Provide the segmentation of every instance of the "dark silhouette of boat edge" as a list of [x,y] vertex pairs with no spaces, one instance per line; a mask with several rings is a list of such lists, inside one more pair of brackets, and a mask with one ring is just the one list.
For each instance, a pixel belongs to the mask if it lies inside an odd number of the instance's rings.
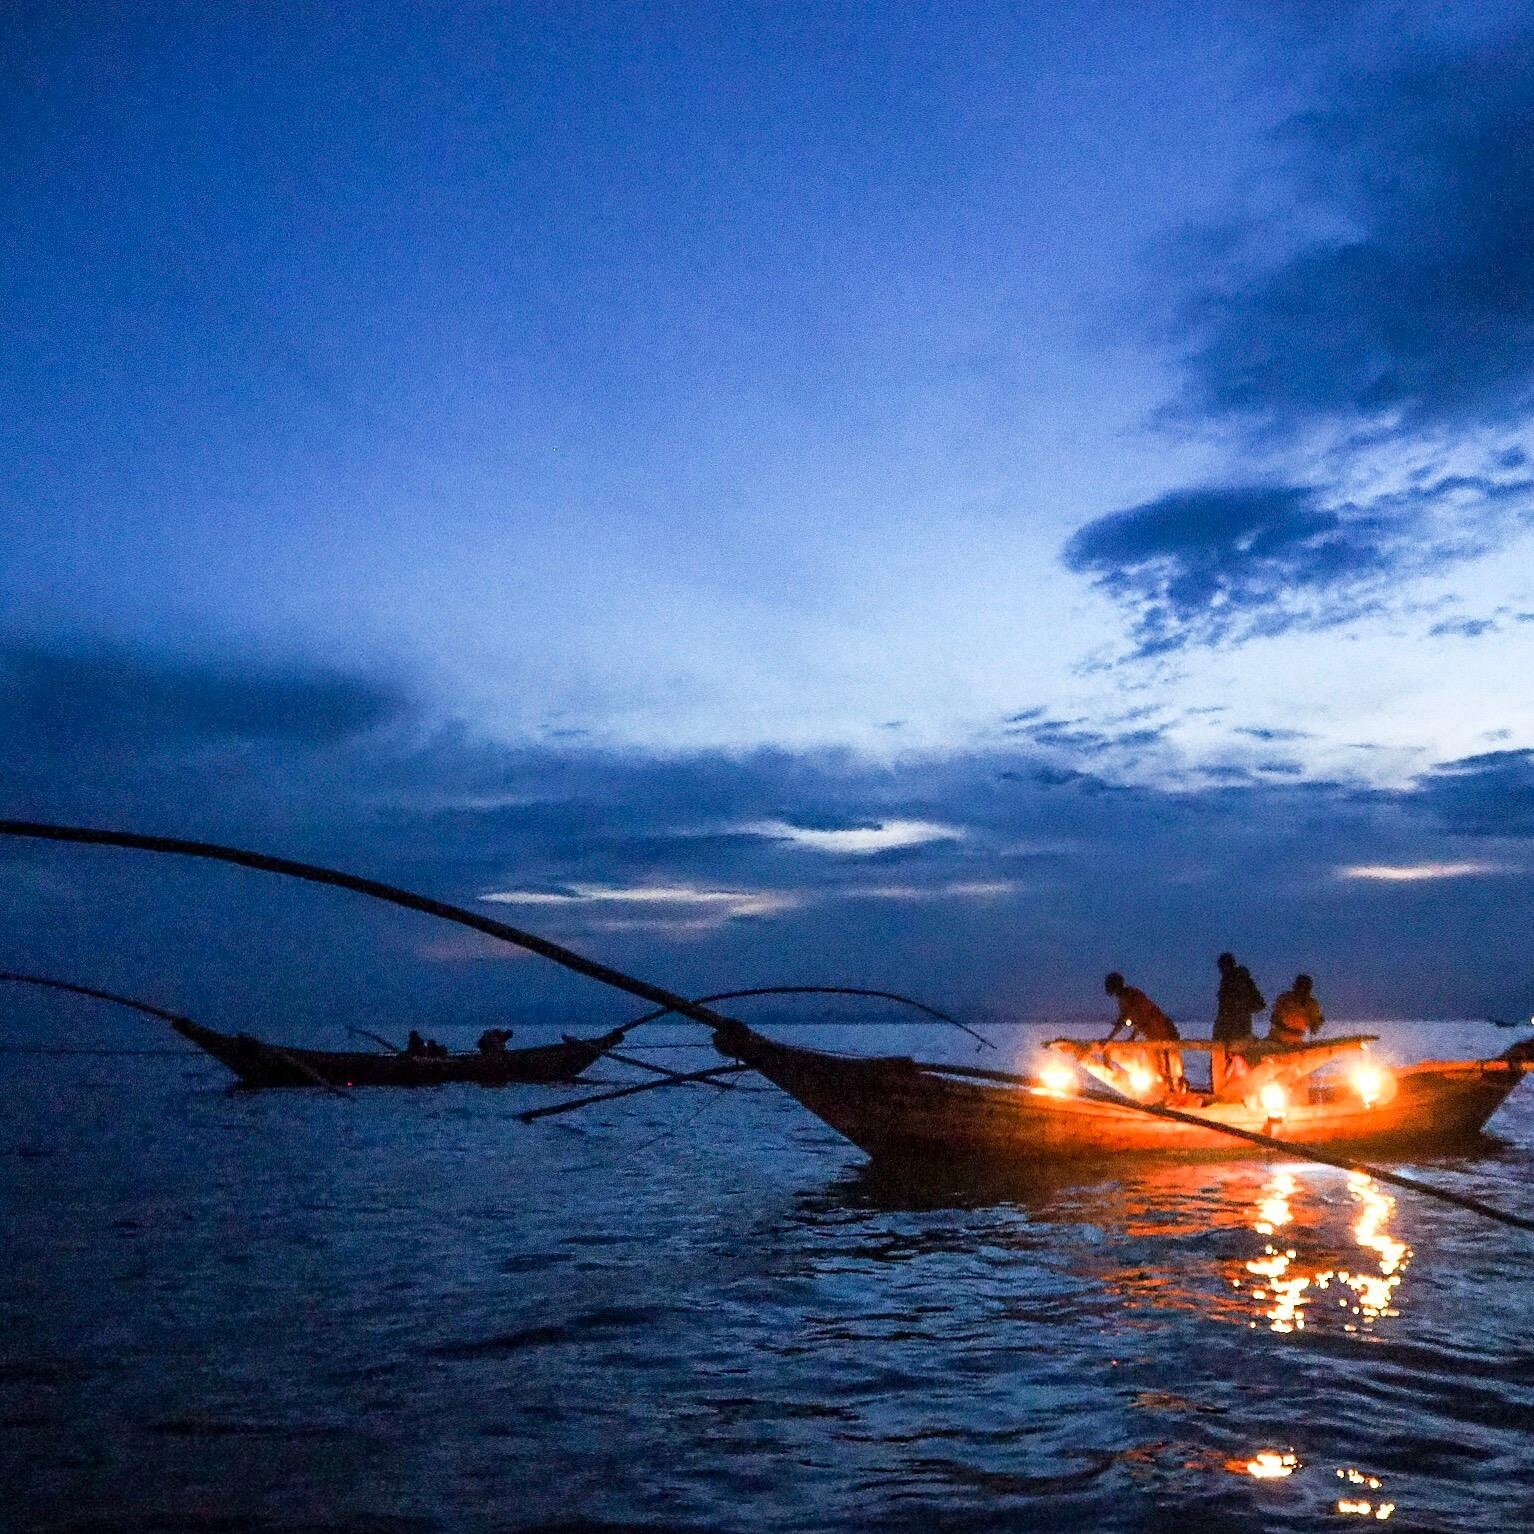
[[232,1071],[247,1089],[325,1085],[340,1088],[372,1086],[424,1087],[463,1083],[491,1086],[518,1084],[559,1084],[577,1081],[583,1072],[623,1040],[622,1028],[592,1039],[565,1037],[559,1043],[487,1052],[457,1052],[439,1056],[361,1051],[325,1051],[270,1043],[245,1033],[228,1034],[182,1018],[170,1023],[177,1032]]

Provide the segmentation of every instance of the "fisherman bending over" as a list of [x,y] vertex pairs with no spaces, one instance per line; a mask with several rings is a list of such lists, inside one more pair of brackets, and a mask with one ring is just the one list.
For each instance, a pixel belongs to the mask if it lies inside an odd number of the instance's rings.
[[1139,1038],[1150,1041],[1176,1041],[1180,1036],[1176,1026],[1164,1011],[1140,989],[1127,985],[1122,974],[1113,971],[1105,979],[1104,986],[1106,993],[1117,1000],[1119,1012],[1118,1018],[1105,1042],[1110,1042],[1127,1024],[1131,1039]]
[[[1105,979],[1105,991],[1118,1002],[1118,1019],[1104,1042],[1110,1042],[1127,1024],[1130,1038],[1154,1042],[1169,1042],[1179,1039],[1179,1032],[1170,1017],[1142,990],[1128,985],[1120,973],[1112,972]],[[1180,1051],[1158,1051],[1156,1065],[1170,1092],[1175,1094],[1186,1090]]]
[[1292,988],[1282,993],[1274,1002],[1271,1011],[1271,1025],[1267,1036],[1269,1041],[1293,1046],[1302,1043],[1307,1033],[1314,1035],[1319,1032],[1325,1021],[1321,1008],[1312,993],[1313,981],[1311,976],[1302,973],[1296,976]]

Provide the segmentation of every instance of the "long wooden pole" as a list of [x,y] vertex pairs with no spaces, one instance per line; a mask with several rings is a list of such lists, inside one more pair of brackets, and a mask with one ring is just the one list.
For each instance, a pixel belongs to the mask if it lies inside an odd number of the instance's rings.
[[21,983],[78,995],[123,1006],[171,1023],[189,1023],[191,1020],[149,1003],[108,991],[27,973],[0,971],[0,981]]
[[0,820],[0,834],[66,843],[116,847],[200,858],[344,889],[463,926],[534,953],[575,972],[713,1028],[725,1027],[733,1020],[683,996],[586,957],[566,947],[479,913],[378,881],[320,866],[214,843],[113,830],[14,820]]
[[672,1076],[667,1079],[646,1081],[613,1091],[524,1111],[516,1115],[523,1123],[530,1123],[544,1117],[555,1116],[582,1108],[631,1096],[654,1090],[695,1082],[719,1083],[717,1078],[749,1071],[751,1067],[738,1063]]
[[[777,995],[843,995],[888,1000],[914,1009],[936,1020],[952,1025],[977,1040],[984,1047],[993,1049],[997,1047],[993,1042],[965,1023],[949,1014],[911,997],[890,991],[861,987],[822,985],[789,985],[745,988],[712,994],[694,999],[696,1003],[702,1005],[726,1000]],[[662,1006],[623,1025],[624,1032],[670,1015],[674,1009]]]

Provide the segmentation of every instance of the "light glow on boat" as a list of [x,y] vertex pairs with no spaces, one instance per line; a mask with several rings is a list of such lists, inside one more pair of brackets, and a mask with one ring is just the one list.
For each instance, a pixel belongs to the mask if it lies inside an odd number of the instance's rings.
[[1283,1086],[1276,1082],[1269,1082],[1262,1087],[1258,1095],[1259,1102],[1265,1114],[1271,1119],[1281,1119],[1287,1111],[1289,1104],[1289,1094]]
[[1128,1075],[1129,1085],[1136,1096],[1145,1097],[1151,1092],[1155,1084],[1155,1078],[1145,1067],[1136,1065],[1130,1068]]
[[1352,1084],[1366,1107],[1372,1107],[1384,1096],[1388,1082],[1387,1074],[1382,1068],[1371,1062],[1366,1062],[1356,1067],[1352,1073]]
[[1038,1081],[1044,1090],[1057,1095],[1065,1095],[1075,1090],[1077,1083],[1077,1075],[1075,1069],[1064,1061],[1054,1058],[1045,1061],[1037,1073]]

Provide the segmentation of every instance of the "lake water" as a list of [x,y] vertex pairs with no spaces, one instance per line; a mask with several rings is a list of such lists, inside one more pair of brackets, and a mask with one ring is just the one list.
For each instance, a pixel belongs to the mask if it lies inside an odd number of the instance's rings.
[[[6,1229],[0,1311],[0,1471],[11,1528],[33,1530],[486,1531],[520,1529],[1310,1529],[1380,1522],[1407,1529],[1534,1529],[1534,1237],[1330,1169],[1256,1161],[1133,1170],[1027,1190],[881,1183],[853,1149],[778,1093],[673,1089],[528,1127],[514,1111],[552,1098],[546,1090],[225,1094],[222,1069],[199,1058],[42,1058],[0,1056],[6,1111],[0,1154]],[[1498,1138],[1479,1155],[1401,1167],[1534,1216],[1534,1091],[1527,1083],[1492,1122]],[[1487,1026],[1391,1025],[1383,1049],[1401,1058],[1499,1052],[1514,1035]],[[941,1034],[890,1029],[855,1042],[935,1054]],[[1003,1057],[1031,1053],[1026,1034],[1006,1030]],[[949,1058],[975,1059],[954,1035]]]

